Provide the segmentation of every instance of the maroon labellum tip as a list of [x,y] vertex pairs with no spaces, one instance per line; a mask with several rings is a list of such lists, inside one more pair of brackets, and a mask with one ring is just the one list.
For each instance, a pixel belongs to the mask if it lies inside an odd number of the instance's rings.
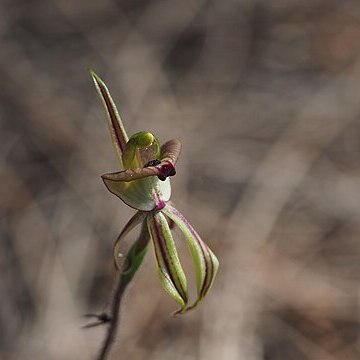
[[158,169],[161,173],[158,177],[161,181],[165,181],[167,177],[172,176],[173,176],[177,173],[173,164],[169,162],[166,162],[166,163],[157,167]]

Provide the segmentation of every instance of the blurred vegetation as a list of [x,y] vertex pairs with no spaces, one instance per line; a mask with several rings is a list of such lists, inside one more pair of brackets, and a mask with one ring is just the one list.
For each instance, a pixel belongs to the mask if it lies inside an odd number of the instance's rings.
[[[104,188],[100,175],[117,167],[103,112],[86,69],[93,68],[105,79],[118,105],[129,133],[147,129],[164,141],[177,136],[185,145],[173,183],[173,201],[183,210],[219,258],[221,268],[213,290],[200,309],[179,318],[169,316],[175,305],[159,286],[151,252],[125,299],[121,328],[112,358],[117,359],[182,359],[352,360],[360,358],[359,332],[360,204],[360,6],[359,1],[305,0],[212,1],[198,0],[181,2],[138,0],[73,1],[5,0],[0,1],[0,134],[2,183],[0,187],[1,230],[0,247],[0,357],[4,359],[93,359],[105,334],[102,327],[84,330],[86,312],[100,312],[108,299],[115,274],[111,254],[112,244],[131,212]],[[188,261],[186,245],[181,244],[184,262]]]

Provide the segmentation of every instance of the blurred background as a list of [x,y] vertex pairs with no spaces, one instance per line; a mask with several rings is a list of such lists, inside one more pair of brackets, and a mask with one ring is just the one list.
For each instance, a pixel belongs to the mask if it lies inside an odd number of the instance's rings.
[[[360,358],[359,320],[360,232],[360,7],[359,1],[303,0],[194,0],[190,1],[136,0],[73,1],[67,0],[0,0],[0,167],[1,175],[0,198],[0,359],[94,359],[105,334],[105,326],[83,330],[88,321],[83,314],[102,312],[109,298],[115,274],[112,261],[112,244],[133,211],[105,189],[99,175],[119,169],[106,126],[105,114],[87,71],[92,68],[107,82],[130,134],[144,129],[156,133],[162,142],[175,137],[184,144],[177,175],[172,179],[174,203],[188,218],[220,259],[220,270],[213,289],[199,309],[177,319],[169,315],[177,306],[163,291],[157,278],[152,248],[124,300],[121,328],[111,355],[113,359],[266,360],[351,360]],[[177,240],[184,266],[191,272],[191,259],[178,231]],[[124,244],[124,250],[136,237],[135,232]]]

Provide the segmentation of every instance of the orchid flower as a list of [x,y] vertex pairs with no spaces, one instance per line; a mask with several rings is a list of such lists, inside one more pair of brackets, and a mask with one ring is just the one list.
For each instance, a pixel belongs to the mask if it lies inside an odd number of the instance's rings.
[[[128,138],[115,104],[106,85],[95,73],[91,72],[95,86],[107,113],[108,123],[112,140],[122,171],[101,175],[108,190],[121,199],[124,203],[137,211],[124,227],[115,243],[113,252],[115,265],[119,270],[121,253],[119,248],[124,237],[136,226],[142,224],[142,230],[139,238],[130,249],[127,258],[128,262],[122,274],[123,281],[129,281],[141,265],[151,238],[154,247],[159,279],[164,289],[176,301],[180,304],[180,309],[173,314],[180,314],[194,308],[204,299],[211,287],[218,269],[218,260],[211,250],[203,241],[185,217],[170,203],[171,189],[169,177],[176,175],[175,166],[181,150],[181,144],[179,140],[173,139],[160,146],[159,142],[155,136],[148,132],[139,132]],[[171,230],[174,223],[179,227],[187,243],[193,260],[196,277],[197,299],[190,304],[186,277],[181,264]]]

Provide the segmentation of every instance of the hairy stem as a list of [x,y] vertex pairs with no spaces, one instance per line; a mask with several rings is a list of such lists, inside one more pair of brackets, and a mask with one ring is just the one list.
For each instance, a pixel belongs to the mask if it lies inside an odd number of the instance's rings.
[[120,323],[120,314],[121,302],[126,289],[130,283],[141,264],[146,253],[147,245],[150,238],[147,227],[146,222],[144,220],[139,238],[130,249],[127,255],[127,261],[122,268],[122,272],[118,274],[116,278],[115,289],[110,306],[110,310],[107,317],[109,320],[109,325],[108,330],[97,359],[100,360],[106,360],[110,354]]

